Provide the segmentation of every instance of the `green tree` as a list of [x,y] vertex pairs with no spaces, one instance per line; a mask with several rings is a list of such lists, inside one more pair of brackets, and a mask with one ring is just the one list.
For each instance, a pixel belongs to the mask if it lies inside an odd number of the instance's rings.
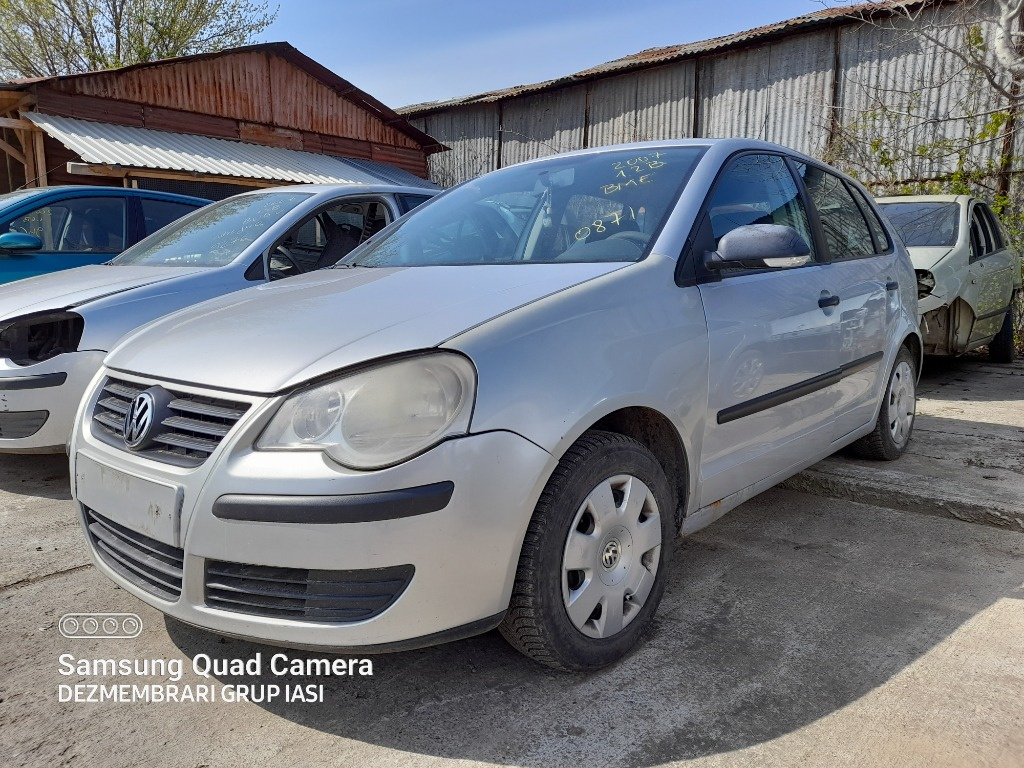
[[215,51],[248,44],[277,17],[277,8],[271,11],[266,0],[0,0],[0,75],[7,77],[41,77],[113,68],[165,58]]

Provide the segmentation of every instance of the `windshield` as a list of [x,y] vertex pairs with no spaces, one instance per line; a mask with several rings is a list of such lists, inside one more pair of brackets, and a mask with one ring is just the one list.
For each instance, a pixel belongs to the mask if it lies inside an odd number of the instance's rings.
[[278,193],[246,194],[230,198],[203,208],[161,229],[112,260],[110,264],[120,266],[217,267],[229,264],[291,209],[310,197],[309,193]]
[[907,202],[905,203],[881,203],[880,207],[899,233],[907,247],[925,247],[929,246],[948,247],[954,246],[957,240],[960,212],[960,208],[957,202]]
[[497,171],[462,185],[418,210],[379,241],[372,241],[337,265],[374,267],[572,262],[632,262],[642,258],[654,233],[665,219],[705,147],[672,147],[666,148],[620,150],[578,156],[558,157]]

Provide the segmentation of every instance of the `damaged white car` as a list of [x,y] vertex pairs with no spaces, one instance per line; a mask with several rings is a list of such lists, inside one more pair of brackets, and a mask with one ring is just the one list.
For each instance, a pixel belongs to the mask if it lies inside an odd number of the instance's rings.
[[877,200],[882,210],[897,229],[908,248],[917,275],[920,323],[925,355],[957,355],[987,345],[991,361],[1001,363],[1012,362],[1014,355],[1015,304],[1022,287],[1021,262],[1000,222],[984,201],[965,195],[886,196]]

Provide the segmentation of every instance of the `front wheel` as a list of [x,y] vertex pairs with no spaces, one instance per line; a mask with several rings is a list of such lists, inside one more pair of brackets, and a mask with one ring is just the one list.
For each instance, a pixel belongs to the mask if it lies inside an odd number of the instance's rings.
[[902,347],[890,372],[879,414],[873,431],[854,444],[856,451],[864,457],[881,460],[894,460],[902,456],[908,446],[913,429],[916,411],[916,361],[908,347]]
[[518,651],[549,667],[574,671],[594,670],[618,660],[634,646],[648,627],[664,591],[666,566],[672,537],[672,493],[662,467],[648,449],[630,437],[595,430],[585,434],[563,457],[543,492],[525,536],[510,607],[499,630]]

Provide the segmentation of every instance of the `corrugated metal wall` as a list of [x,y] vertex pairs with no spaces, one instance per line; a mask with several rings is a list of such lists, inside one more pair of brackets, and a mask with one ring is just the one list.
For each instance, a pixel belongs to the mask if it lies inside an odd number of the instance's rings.
[[[860,137],[861,143],[844,151],[865,153],[865,157],[842,156],[851,170],[877,165],[878,150],[864,148],[864,135],[878,136],[897,154],[887,171],[893,179],[929,178],[954,171],[966,144],[983,130],[992,112],[1005,106],[992,88],[966,72],[960,59],[919,33],[922,29],[955,47],[962,47],[965,28],[955,17],[963,8],[957,4],[922,10],[915,21],[899,15],[873,23],[842,23],[836,28],[792,33],[774,42],[676,62],[534,94],[505,97],[491,103],[452,107],[413,119],[413,123],[455,150],[429,157],[431,179],[446,186],[508,164],[564,150],[634,141],[677,138],[745,136],[775,141],[812,155],[823,156],[831,133],[841,149],[843,138]],[[967,150],[972,167],[998,166],[1002,141],[996,136]],[[993,0],[984,0],[976,10],[983,38],[990,41]],[[1024,135],[1020,135],[1014,155],[1024,159]]]
[[587,98],[586,87],[578,86],[521,98],[503,104],[501,132],[501,165],[504,166],[556,153],[582,148]]
[[[964,28],[954,15],[961,9],[954,7],[925,9],[915,22],[903,17],[873,25],[846,26],[840,30],[839,60],[840,84],[838,104],[842,131],[875,137],[894,153],[888,173],[892,178],[921,179],[955,171],[959,162],[958,149],[974,143],[967,151],[972,165],[998,164],[1001,145],[999,138],[980,143],[970,141],[981,132],[993,111],[1005,107],[1000,97],[978,74],[967,72],[961,59],[938,43],[926,38],[933,37],[951,47],[963,49]],[[872,157],[848,157],[851,166],[868,168],[877,163],[877,150]],[[992,40],[992,25],[979,20],[979,27],[985,40]],[[846,145],[846,152],[864,151],[863,141]],[[927,37],[920,34],[920,29],[928,29]],[[949,143],[949,147],[938,147],[939,142]]]
[[442,186],[449,186],[497,168],[499,108],[496,103],[463,108],[454,112],[439,112],[409,122],[449,147],[451,151],[436,153],[429,160],[430,178]]
[[700,135],[708,137],[751,137],[777,142],[810,154],[819,154],[825,147],[830,109],[834,35],[828,31],[803,34],[768,45],[745,49],[703,59],[700,83],[702,101]]

